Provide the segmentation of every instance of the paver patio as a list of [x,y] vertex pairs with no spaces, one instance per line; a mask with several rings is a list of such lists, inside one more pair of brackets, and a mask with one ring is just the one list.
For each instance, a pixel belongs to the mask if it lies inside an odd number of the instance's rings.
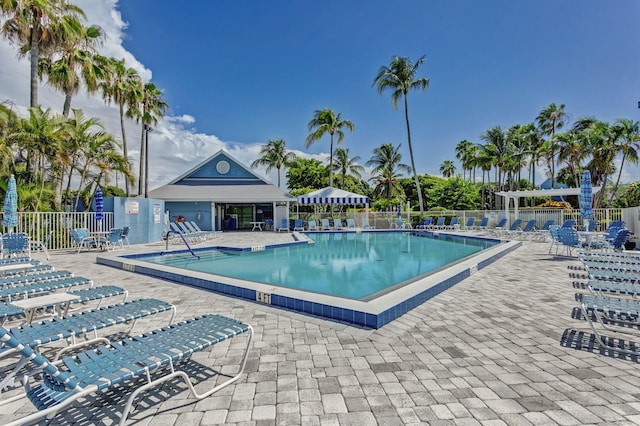
[[[95,264],[96,253],[52,253],[50,264],[94,280],[98,284],[116,284],[129,290],[130,298],[155,297],[178,305],[177,321],[212,311],[253,325],[255,335],[245,375],[237,383],[202,401],[195,401],[180,382],[170,382],[141,398],[129,418],[129,424],[177,425],[181,426],[223,424],[256,425],[419,425],[525,425],[640,424],[640,365],[632,357],[602,351],[592,340],[585,321],[573,318],[577,304],[568,265],[578,265],[578,261],[549,255],[547,243],[525,242],[523,246],[379,330],[364,329],[191,288]],[[119,419],[121,393],[110,392],[60,414],[52,424],[115,424]],[[238,354],[233,343],[193,357],[186,367],[203,378]],[[273,240],[292,238],[288,235],[271,233],[238,233],[219,236],[212,244],[251,246]],[[0,424],[35,411],[25,399],[0,407]],[[165,318],[146,318],[135,326],[134,333],[161,327]],[[160,245],[128,248],[126,253],[162,249]]]

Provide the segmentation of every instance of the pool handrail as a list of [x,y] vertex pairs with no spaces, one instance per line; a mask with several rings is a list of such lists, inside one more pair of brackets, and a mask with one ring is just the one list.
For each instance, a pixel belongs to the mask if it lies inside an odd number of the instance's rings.
[[[169,251],[168,247],[169,243],[170,235],[173,234],[180,236],[180,237],[191,254],[198,259],[200,259],[200,256],[196,255],[186,240],[183,234],[180,232],[172,230],[168,230],[165,235],[164,238],[166,242],[166,249],[167,253]],[[166,252],[162,252],[160,254],[162,255]]]

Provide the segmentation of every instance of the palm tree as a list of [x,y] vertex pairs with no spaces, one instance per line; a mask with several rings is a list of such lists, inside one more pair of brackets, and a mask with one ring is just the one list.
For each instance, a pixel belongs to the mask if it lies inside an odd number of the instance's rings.
[[386,143],[374,149],[372,158],[366,162],[366,166],[373,166],[371,173],[371,181],[378,182],[374,190],[374,194],[385,194],[389,206],[393,194],[403,192],[398,183],[399,172],[403,171],[409,173],[411,172],[411,167],[401,162],[400,145],[395,147],[390,143]]
[[[473,147],[473,143],[467,140],[461,140],[456,146],[455,151],[457,160],[460,160],[463,171],[463,177],[464,179],[466,170],[472,171],[471,162],[471,148]],[[471,172],[470,175],[471,178]]]
[[262,145],[260,153],[260,158],[259,158],[252,162],[251,167],[254,168],[262,166],[266,166],[266,174],[275,169],[277,170],[277,186],[280,187],[281,183],[281,168],[285,167],[296,159],[295,153],[286,151],[286,143],[284,139],[279,139],[275,140],[269,140],[266,145]]
[[85,17],[83,10],[78,7],[64,0],[13,0],[13,1],[0,1],[0,12],[7,18],[2,26],[1,31],[6,38],[19,46],[21,55],[30,54],[30,106],[35,108],[38,104],[38,67],[41,54],[47,54],[68,35],[58,32],[65,27],[57,25],[63,16],[76,17]]
[[308,130],[312,132],[305,140],[306,149],[315,142],[319,141],[326,134],[330,134],[329,177],[329,186],[333,186],[333,157],[334,135],[338,135],[336,143],[339,145],[344,141],[344,133],[342,129],[346,128],[352,132],[354,131],[354,124],[348,120],[342,120],[340,113],[336,114],[333,110],[326,108],[320,110],[316,110],[312,119],[308,124]]
[[142,85],[141,96],[138,100],[139,108],[130,108],[131,114],[135,114],[137,119],[141,124],[141,143],[139,169],[139,179],[138,192],[146,197],[148,192],[148,133],[151,129],[151,124],[156,125],[158,121],[163,115],[164,111],[168,108],[168,104],[162,99],[162,91],[156,87],[153,83],[149,82]]
[[555,172],[555,156],[557,152],[555,145],[555,134],[556,130],[561,129],[566,121],[565,105],[561,104],[558,108],[554,102],[543,109],[536,118],[540,132],[544,136],[549,136],[548,142],[544,151],[548,166],[550,167],[551,187],[554,188]]
[[638,151],[640,148],[640,122],[627,119],[617,119],[613,127],[618,136],[617,141],[618,147],[622,155],[621,163],[618,172],[618,176],[614,187],[610,196],[610,202],[612,202],[617,192],[623,168],[627,160],[632,164],[638,164],[639,156]]
[[450,160],[446,160],[441,164],[439,169],[441,174],[446,178],[450,178],[454,176],[455,174],[456,168],[454,162]]
[[346,176],[350,174],[359,179],[361,178],[361,174],[365,171],[364,167],[356,163],[361,159],[358,155],[349,159],[349,149],[338,148],[335,153],[333,165],[335,171],[339,171],[341,173],[342,179],[341,189],[345,189]]
[[392,59],[389,66],[382,66],[379,71],[374,81],[373,85],[377,85],[378,93],[381,94],[388,89],[392,91],[391,101],[395,110],[397,106],[398,99],[402,96],[404,101],[405,118],[407,131],[408,144],[412,169],[417,190],[421,216],[424,211],[423,199],[413,153],[409,120],[407,96],[409,91],[413,89],[427,90],[429,83],[429,79],[425,77],[415,79],[416,72],[420,65],[424,62],[425,56],[423,56],[413,63],[407,58],[395,56]]
[[489,149],[488,153],[490,153],[493,157],[496,168],[496,177],[497,189],[500,189],[502,182],[502,173],[505,165],[512,150],[511,144],[509,142],[505,131],[499,126],[494,126],[494,127],[482,133],[480,137],[486,144]]
[[[107,61],[107,71],[105,76],[105,80],[101,83],[101,89],[104,97],[107,103],[113,101],[118,105],[122,139],[122,148],[124,158],[129,162],[128,153],[128,148],[125,127],[125,107],[134,108],[131,112],[136,111],[137,102],[142,96],[142,87],[141,79],[138,73],[135,69],[126,67],[124,59],[120,60],[110,57]],[[129,180],[125,178],[125,193],[128,198],[130,193]],[[128,113],[127,116],[135,116],[135,114]]]
[[76,17],[65,16],[60,21],[59,27],[65,28],[62,32],[66,35],[59,46],[55,47],[53,55],[40,61],[40,73],[47,75],[50,83],[56,88],[63,92],[65,96],[62,115],[68,118],[71,107],[71,100],[73,95],[78,93],[81,81],[84,81],[88,93],[94,93],[98,88],[98,84],[104,74],[104,62],[96,53],[96,47],[101,42],[102,30],[96,26],[85,27]]

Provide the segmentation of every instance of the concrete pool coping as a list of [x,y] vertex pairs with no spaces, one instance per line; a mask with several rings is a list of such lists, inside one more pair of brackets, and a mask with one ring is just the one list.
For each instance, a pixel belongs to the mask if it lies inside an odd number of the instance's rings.
[[[189,271],[179,268],[145,262],[143,258],[155,252],[146,250],[137,254],[105,253],[96,257],[97,263],[190,286],[196,287],[264,304],[288,309],[364,327],[375,329],[379,328],[456,284],[510,252],[521,246],[521,241],[503,241],[496,245],[484,250],[455,264],[381,295],[369,301],[355,300],[244,280],[230,277],[194,271]],[[309,239],[302,234],[292,233],[292,241],[255,246],[243,247],[233,249],[246,251],[267,249],[295,244],[307,244]],[[500,241],[494,238],[481,237],[442,232],[441,235],[460,236],[477,239]],[[218,248],[230,249],[230,247],[212,245],[195,250],[207,250]],[[182,248],[170,252],[185,252]],[[155,254],[163,250],[157,250],[156,244]]]

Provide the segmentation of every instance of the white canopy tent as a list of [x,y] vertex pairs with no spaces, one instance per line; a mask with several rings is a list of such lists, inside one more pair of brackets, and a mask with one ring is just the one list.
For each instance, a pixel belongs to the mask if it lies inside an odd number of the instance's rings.
[[[579,196],[581,189],[579,188],[559,188],[557,189],[546,189],[548,190],[541,189],[531,190],[505,191],[497,192],[496,194],[505,198],[505,212],[507,219],[509,216],[510,202],[513,198],[515,209],[515,217],[517,220],[519,213],[519,199],[525,197],[552,197],[575,196]],[[600,191],[601,186],[593,187],[593,192],[594,194]]]
[[337,204],[341,205],[358,204],[365,204],[367,212],[369,208],[369,197],[344,190],[328,186],[319,190],[309,193],[297,197],[297,203],[303,205],[308,205],[313,204],[315,210],[315,206],[321,204],[327,204],[332,205]]

